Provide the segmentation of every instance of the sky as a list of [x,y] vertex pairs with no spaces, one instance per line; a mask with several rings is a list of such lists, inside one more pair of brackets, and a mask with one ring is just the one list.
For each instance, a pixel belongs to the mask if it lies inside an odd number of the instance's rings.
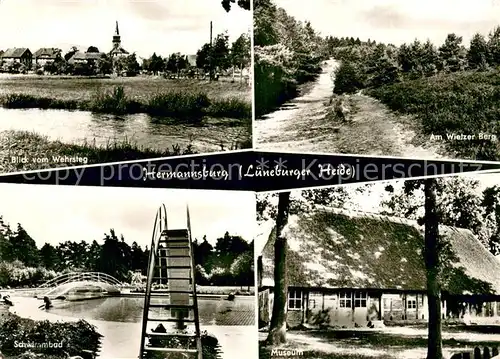
[[477,32],[487,35],[495,26],[499,25],[500,11],[500,0],[402,0],[314,0],[314,6],[304,6],[303,0],[274,0],[276,4],[284,9],[298,20],[309,20],[314,28],[323,35],[330,35],[340,37],[358,37],[363,40],[372,39],[380,42],[391,43],[398,45],[405,42],[411,42],[416,38],[423,41],[429,39],[436,44],[442,44],[448,33],[454,32],[464,37],[464,44],[468,45],[471,37]]
[[[392,185],[396,191],[403,188],[405,180],[392,180],[386,181],[372,183],[369,192],[356,192],[354,188],[366,185],[365,184],[351,185],[346,186],[346,188],[351,188],[350,192],[352,201],[355,205],[355,208],[349,208],[354,210],[367,212],[378,213],[383,210],[387,209],[380,205],[384,201],[390,199],[390,193],[385,190],[386,185]],[[494,174],[487,173],[481,174],[469,174],[466,173],[458,175],[462,177],[475,180],[479,182],[478,186],[476,190],[481,192],[486,188],[495,186],[500,186],[500,177],[498,173]]]
[[57,47],[66,52],[74,45],[84,50],[93,45],[105,53],[112,49],[112,39],[115,29],[115,21],[119,22],[122,45],[129,52],[136,52],[139,57],[149,57],[155,52],[164,56],[177,51],[187,55],[195,54],[202,45],[210,40],[210,21],[213,21],[213,32],[214,36],[227,30],[232,42],[243,33],[248,32],[252,23],[251,13],[234,5],[228,14],[222,7],[220,0],[0,0],[0,49],[15,47],[28,47],[33,52],[42,47]]
[[186,228],[186,203],[189,204],[191,222],[192,236],[201,240],[203,235],[207,235],[207,240],[212,244],[227,231],[233,235],[240,235],[249,242],[254,239],[256,226],[255,193],[248,192],[150,189],[61,186],[0,184],[0,215],[14,230],[19,222],[36,242],[39,248],[45,243],[56,245],[67,240],[76,241],[100,241],[113,227],[119,237],[123,233],[126,242],[130,244],[135,241],[143,247],[150,245],[156,211],[162,203],[167,206],[168,224],[171,229]]

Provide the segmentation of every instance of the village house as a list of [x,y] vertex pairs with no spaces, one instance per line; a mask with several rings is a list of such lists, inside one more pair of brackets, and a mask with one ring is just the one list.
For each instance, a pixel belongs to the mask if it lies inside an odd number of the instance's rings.
[[62,59],[61,52],[62,54],[62,50],[57,48],[40,48],[33,54],[33,58],[37,66],[41,66],[42,67],[49,63],[53,62],[57,60]]
[[97,64],[105,55],[104,53],[100,52],[87,52],[77,51],[68,61],[69,64],[93,64],[91,63]]
[[[423,228],[414,221],[377,215],[318,207],[311,213],[291,216],[283,234],[288,240],[287,273],[288,286],[287,323],[290,328],[302,326],[360,327],[381,325],[385,323],[406,324],[427,321],[426,271],[422,252],[423,246]],[[445,320],[456,321],[472,324],[500,324],[500,261],[485,248],[470,230],[441,226],[439,233],[451,243],[452,265],[445,270],[442,292],[442,313]],[[272,224],[263,227],[260,236],[265,244],[258,259],[259,315],[260,326],[268,326],[272,310],[274,283],[273,277],[274,259],[274,230]]]
[[17,63],[25,65],[27,69],[30,69],[32,65],[33,56],[31,52],[28,48],[9,48],[3,53],[2,58],[4,66],[8,66]]
[[87,58],[86,53],[81,51],[77,51],[68,59],[68,63],[73,65],[76,64],[83,64],[87,63]]

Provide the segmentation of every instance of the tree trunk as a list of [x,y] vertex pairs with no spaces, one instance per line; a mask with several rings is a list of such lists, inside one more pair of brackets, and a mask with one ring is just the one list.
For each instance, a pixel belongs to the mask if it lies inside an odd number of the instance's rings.
[[425,184],[425,247],[424,251],[427,279],[428,310],[429,314],[428,333],[428,348],[427,359],[443,359],[442,351],[441,318],[441,294],[439,252],[439,221],[437,212],[436,195],[436,179],[426,179]]
[[288,286],[286,273],[287,269],[286,259],[287,255],[287,242],[286,238],[282,236],[282,232],[288,220],[290,195],[290,192],[279,193],[278,211],[276,221],[276,238],[274,247],[275,251],[274,270],[274,297],[273,308],[268,338],[266,343],[274,345],[281,344],[286,342],[286,325],[287,291]]

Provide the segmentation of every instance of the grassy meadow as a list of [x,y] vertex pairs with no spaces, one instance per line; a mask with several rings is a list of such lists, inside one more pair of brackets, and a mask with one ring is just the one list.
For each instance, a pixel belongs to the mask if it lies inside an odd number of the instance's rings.
[[[44,169],[59,167],[64,167],[88,164],[86,163],[62,163],[52,161],[53,156],[64,156],[86,158],[89,164],[145,159],[149,158],[175,156],[195,153],[195,150],[190,145],[183,149],[178,146],[174,146],[170,149],[159,151],[152,149],[138,146],[130,141],[126,141],[110,143],[105,147],[97,146],[91,142],[84,144],[69,144],[58,141],[51,141],[45,136],[40,135],[36,133],[24,131],[5,131],[0,133],[0,172],[9,172]],[[28,158],[28,163],[12,162],[10,158],[14,157],[24,157]],[[49,159],[45,162],[32,161],[35,159]]]
[[[497,69],[484,72],[468,71],[446,74],[440,74],[430,77],[413,80],[409,80],[368,90],[368,94],[378,99],[392,110],[404,114],[415,115],[420,123],[423,134],[429,141],[430,135],[442,135],[449,149],[461,158],[472,158],[480,160],[498,160],[500,155],[500,144],[497,139],[500,135],[500,73]],[[447,140],[447,134],[456,134],[475,135],[474,139],[465,141],[461,140]],[[480,137],[490,135],[497,136],[489,139]]]
[[148,77],[144,76],[107,78],[90,78],[71,76],[2,75],[0,75],[0,94],[21,93],[37,97],[52,97],[58,99],[79,101],[91,99],[94,92],[99,91],[108,91],[117,86],[123,86],[125,91],[133,100],[144,101],[157,93],[174,91],[189,92],[204,92],[208,97],[213,99],[236,98],[246,102],[251,102],[251,92],[247,85],[239,83],[237,78],[234,83],[227,81],[215,81],[211,82],[193,79],[166,79],[159,77]]
[[198,120],[203,116],[235,118],[245,120],[251,119],[251,92],[247,85],[239,83],[237,79],[233,82],[224,80],[211,82],[193,79],[168,79],[153,77],[90,78],[55,76],[6,76],[0,77],[0,105],[9,108],[33,108],[79,110],[86,110],[96,112],[119,114],[138,113],[147,113],[153,116],[166,116],[190,121],[194,119]]

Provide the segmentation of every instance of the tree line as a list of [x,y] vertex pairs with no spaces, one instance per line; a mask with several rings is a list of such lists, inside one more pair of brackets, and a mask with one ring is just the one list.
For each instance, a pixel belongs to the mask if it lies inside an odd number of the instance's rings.
[[[33,286],[38,285],[64,272],[83,271],[94,271],[106,273],[124,282],[130,282],[135,271],[146,275],[149,255],[149,248],[143,248],[135,242],[130,245],[112,229],[104,235],[100,243],[96,240],[90,242],[82,241],[78,242],[69,240],[59,243],[56,247],[46,242],[41,248],[37,247],[35,241],[19,223],[14,231],[0,216],[0,286]],[[205,236],[202,241],[194,240],[193,245],[194,258],[197,270],[197,283],[203,285],[239,285],[244,286],[253,285],[253,242],[249,243],[239,236],[233,236],[227,232],[217,239],[215,246],[210,245]]]
[[359,39],[330,37],[326,39],[330,55],[342,62],[336,72],[335,87],[335,93],[353,93],[364,88],[373,88],[406,80],[412,80],[436,75],[440,73],[451,73],[469,70],[483,71],[500,66],[500,27],[495,27],[486,37],[478,32],[471,39],[468,48],[463,43],[463,37],[453,33],[449,34],[441,45],[437,46],[429,40],[423,42],[417,39],[410,43],[404,43],[398,47],[392,44],[377,43],[373,41],[360,41]]
[[[494,255],[500,255],[500,185],[479,189],[480,181],[464,177],[452,177],[437,182],[437,209],[441,224],[453,227],[470,229],[485,247]],[[311,210],[317,205],[338,208],[357,208],[348,189],[343,187],[335,188],[302,191],[299,198],[290,197],[289,214],[303,213]],[[399,188],[388,184],[384,189],[390,198],[381,202],[381,213],[385,215],[418,220],[422,215],[424,200],[423,191],[409,191],[405,187]],[[275,195],[261,196],[257,202],[257,221],[262,221],[277,218],[277,208],[272,199]],[[357,187],[355,192],[369,195],[373,187],[369,185]],[[407,184],[413,181],[406,181]]]
[[[177,52],[164,57],[154,53],[151,57],[143,59],[141,64],[135,53],[113,60],[108,54],[100,53],[97,47],[91,46],[87,49],[86,54],[96,54],[83,61],[69,61],[79,50],[75,47],[71,48],[67,53],[43,65],[35,65],[34,69],[38,74],[46,73],[60,75],[64,74],[85,76],[108,75],[114,72],[128,76],[135,76],[141,72],[157,75],[161,73],[165,73],[175,77],[185,76],[194,77],[199,69],[212,76],[220,72],[239,69],[241,79],[241,71],[250,65],[251,59],[250,39],[248,34],[243,34],[230,44],[228,33],[221,33],[216,36],[212,44],[208,43],[204,44],[197,52],[196,64],[191,64],[187,55]],[[13,63],[7,70],[11,72],[23,72],[27,70],[21,68],[25,66],[20,63]]]
[[271,110],[297,95],[299,89],[299,85],[312,80],[321,72],[321,62],[328,57],[327,48],[324,40],[313,28],[310,22],[301,22],[286,13],[284,9],[278,7],[270,0],[254,0],[254,60],[255,94],[256,115],[259,116]]

